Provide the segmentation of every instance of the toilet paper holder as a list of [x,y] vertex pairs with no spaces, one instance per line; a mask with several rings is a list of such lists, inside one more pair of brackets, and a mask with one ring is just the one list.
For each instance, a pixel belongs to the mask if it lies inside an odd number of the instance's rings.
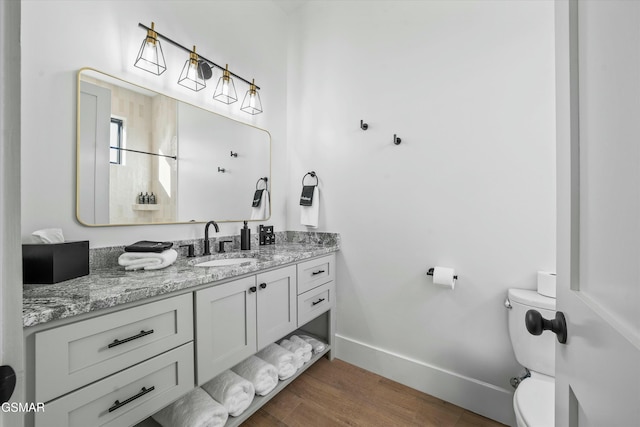
[[[426,274],[426,275],[431,276],[435,275],[434,274],[434,268],[429,268]],[[456,275],[455,275],[452,277],[456,280],[458,280],[458,276]]]

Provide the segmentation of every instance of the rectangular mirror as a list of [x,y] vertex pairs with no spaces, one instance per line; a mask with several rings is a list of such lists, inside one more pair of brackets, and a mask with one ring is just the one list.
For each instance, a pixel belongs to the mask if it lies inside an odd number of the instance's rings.
[[156,224],[217,221],[267,220],[271,211],[252,206],[255,190],[270,187],[271,135],[266,131],[175,99],[89,68],[83,68],[78,75],[77,136],[77,177],[76,212],[79,222],[89,226],[107,225]]

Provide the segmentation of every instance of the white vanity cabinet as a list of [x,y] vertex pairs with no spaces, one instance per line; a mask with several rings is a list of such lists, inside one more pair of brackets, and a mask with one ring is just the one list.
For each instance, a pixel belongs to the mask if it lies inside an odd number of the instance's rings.
[[196,324],[197,384],[201,385],[225,370],[254,354],[262,348],[294,330],[297,326],[296,275],[296,266],[289,266],[208,288],[195,292]]
[[34,347],[35,387],[33,401],[45,403],[45,411],[35,415],[35,427],[67,426],[130,425],[146,414],[153,413],[193,388],[193,308],[191,295],[186,294],[166,299],[41,331],[34,333]]
[[27,427],[146,426],[159,426],[150,416],[183,395],[254,354],[266,346],[294,333],[314,335],[329,344],[324,352],[317,354],[290,379],[280,382],[274,391],[265,396],[257,396],[244,414],[228,420],[227,427],[238,426],[318,359],[330,353],[335,331],[335,253],[304,261],[251,273],[229,281],[200,284],[177,295],[151,301],[142,301],[123,309],[112,308],[105,312],[65,319],[25,329],[25,343],[27,350],[27,401],[45,403],[45,412],[26,414],[25,419]]

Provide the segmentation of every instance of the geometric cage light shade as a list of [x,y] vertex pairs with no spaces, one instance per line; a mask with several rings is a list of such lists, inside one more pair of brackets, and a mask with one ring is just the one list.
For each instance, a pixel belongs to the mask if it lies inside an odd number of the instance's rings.
[[206,83],[204,78],[204,74],[201,63],[197,54],[196,53],[196,46],[193,46],[193,49],[190,53],[189,59],[186,61],[178,81],[179,84],[192,90],[197,91],[206,88]]
[[263,112],[261,100],[255,84],[255,80],[252,80],[249,89],[245,95],[241,108],[241,110],[250,114],[255,115]]
[[213,98],[216,100],[226,104],[231,104],[237,101],[237,94],[233,80],[230,76],[230,73],[228,69],[228,63],[226,66],[222,76],[219,80],[215,90]]
[[134,65],[137,67],[157,75],[161,75],[166,69],[166,64],[161,44],[157,37],[157,34],[154,30],[154,24],[152,21],[151,28],[148,30],[147,35],[143,41]]
[[260,88],[255,84],[255,80],[249,81],[236,73],[229,71],[228,63],[224,68],[218,64],[196,53],[196,46],[190,49],[165,35],[155,30],[155,25],[152,21],[151,28],[139,23],[138,26],[147,30],[147,32],[134,63],[136,67],[157,75],[163,74],[167,69],[163,50],[160,41],[166,42],[190,54],[186,61],[178,79],[177,83],[194,91],[199,91],[206,88],[206,81],[212,77],[212,68],[221,69],[223,73],[219,80],[213,95],[214,100],[227,104],[231,104],[238,101],[238,95],[236,91],[234,79],[246,83],[249,87],[241,105],[241,110],[249,114],[254,115],[262,113],[263,108],[259,92]]

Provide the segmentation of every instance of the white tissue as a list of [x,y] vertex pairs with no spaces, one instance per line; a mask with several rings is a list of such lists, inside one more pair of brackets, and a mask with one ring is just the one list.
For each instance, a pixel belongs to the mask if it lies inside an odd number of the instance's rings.
[[437,285],[443,286],[449,288],[453,290],[455,286],[456,279],[454,278],[455,274],[455,270],[452,268],[442,267],[436,266],[434,269],[433,279],[433,283]]
[[32,233],[33,238],[35,243],[41,243],[48,244],[57,243],[61,243],[65,242],[63,234],[62,229],[58,228],[51,228],[45,229],[38,230]]

